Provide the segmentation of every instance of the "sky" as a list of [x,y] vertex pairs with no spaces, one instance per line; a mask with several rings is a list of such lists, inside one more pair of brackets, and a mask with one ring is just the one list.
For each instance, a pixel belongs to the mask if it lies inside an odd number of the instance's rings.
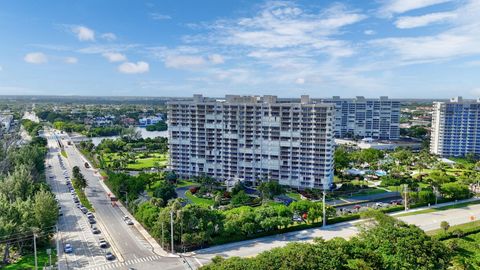
[[375,97],[387,95],[394,98],[446,98],[459,95],[469,98],[480,97],[480,0],[401,0],[341,1],[313,0],[286,1],[164,0],[160,1],[120,0],[84,0],[14,1],[0,0],[0,95],[78,95],[101,96],[189,96],[196,94],[219,97],[228,94],[255,95],[273,94],[283,97],[297,97],[303,94],[319,97],[339,96],[346,97],[362,96]]

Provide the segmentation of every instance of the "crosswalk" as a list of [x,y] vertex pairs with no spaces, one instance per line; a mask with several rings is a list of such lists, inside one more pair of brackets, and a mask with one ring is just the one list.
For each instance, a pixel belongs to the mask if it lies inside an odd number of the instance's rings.
[[123,262],[116,262],[108,263],[101,265],[97,265],[93,267],[85,268],[83,269],[94,270],[101,270],[118,269],[118,268],[136,264],[139,263],[145,262],[149,262],[162,259],[164,257],[157,255],[152,255],[154,256],[143,257],[125,261]]

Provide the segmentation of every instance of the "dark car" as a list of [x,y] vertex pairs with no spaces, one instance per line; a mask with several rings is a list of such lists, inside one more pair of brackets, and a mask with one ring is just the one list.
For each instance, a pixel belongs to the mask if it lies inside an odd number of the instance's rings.
[[102,248],[108,248],[109,244],[108,246],[108,242],[102,239],[100,239],[99,243],[99,247]]
[[114,260],[115,258],[116,257],[112,254],[114,253],[108,252],[105,254],[105,258],[108,260]]
[[93,234],[100,234],[100,231],[97,227],[93,226],[92,229],[91,228]]
[[93,218],[89,218],[88,221],[89,219],[89,224],[95,224],[96,222],[97,221]]
[[73,246],[72,248],[71,244],[66,244],[64,247],[64,252],[67,253],[72,253],[73,251]]

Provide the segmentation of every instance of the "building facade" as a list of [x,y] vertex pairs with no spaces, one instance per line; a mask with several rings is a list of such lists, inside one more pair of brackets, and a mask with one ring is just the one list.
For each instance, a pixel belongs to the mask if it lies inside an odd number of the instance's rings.
[[300,102],[279,102],[276,96],[228,96],[223,100],[208,99],[196,94],[192,101],[173,101],[168,103],[169,147],[171,168],[184,178],[206,174],[220,181],[227,180],[237,180],[255,182],[266,179],[278,180],[280,184],[301,188],[324,188],[333,181],[333,134],[334,106],[330,104],[312,102],[307,95],[302,97]]
[[144,117],[139,119],[139,125],[142,127],[144,127],[157,124],[158,123],[164,121],[164,117],[163,116],[159,114],[160,115]]
[[334,98],[321,100],[324,102],[335,104],[335,125],[334,129],[336,138],[370,138],[378,140],[398,140],[400,137],[400,101],[392,100],[387,97],[381,97],[378,99],[369,99],[359,96],[354,99],[343,99],[337,96],[332,97]]
[[470,154],[480,155],[480,101],[464,100],[460,97],[456,97],[447,102],[434,102],[434,107],[432,119],[432,127],[430,147],[430,152],[444,157],[461,157]]

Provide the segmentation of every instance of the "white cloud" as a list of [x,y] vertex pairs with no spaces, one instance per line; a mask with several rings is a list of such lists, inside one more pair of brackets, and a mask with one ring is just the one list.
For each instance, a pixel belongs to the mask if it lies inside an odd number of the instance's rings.
[[186,68],[194,68],[202,66],[206,64],[206,62],[204,58],[200,56],[184,55],[168,55],[165,59],[165,66],[171,68],[175,68],[179,69]]
[[25,55],[24,60],[25,62],[33,64],[41,64],[49,62],[47,57],[44,53],[38,52],[33,52]]
[[129,74],[133,74],[144,73],[149,71],[149,65],[148,63],[143,61],[140,61],[135,63],[131,62],[126,62],[118,66],[118,68],[119,72]]
[[101,35],[101,38],[108,41],[114,41],[118,38],[117,37],[114,33],[105,33]]
[[75,52],[87,54],[100,54],[107,53],[115,51],[116,52],[122,52],[138,48],[141,46],[139,44],[110,44],[106,45],[94,45],[79,49],[75,51]]
[[296,84],[300,84],[301,85],[305,83],[305,79],[303,78],[297,78],[295,81]]
[[108,52],[104,53],[101,55],[104,56],[110,62],[119,62],[126,61],[127,59],[125,55],[120,53]]
[[171,16],[165,14],[155,13],[151,13],[150,16],[153,20],[168,20],[172,19]]
[[79,60],[75,57],[66,57],[64,60],[65,63],[70,64],[76,64],[78,61]]
[[452,1],[453,0],[391,0],[389,1],[387,0],[380,9],[380,13],[381,15],[390,17],[394,14],[405,13],[405,12],[422,8],[435,5]]
[[364,34],[367,35],[375,35],[376,33],[377,32],[371,29],[368,29],[364,31]]
[[338,4],[334,5],[329,8],[318,13],[308,13],[303,11],[293,3],[289,2],[269,2],[255,17],[243,18],[233,21],[219,21],[213,26],[217,31],[212,37],[218,39],[221,43],[229,45],[237,45],[262,48],[286,48],[298,46],[312,46],[319,43],[328,42],[330,35],[340,34],[340,30],[345,27],[356,23],[366,18],[366,16],[362,14],[348,10],[344,5]]
[[406,29],[426,26],[431,24],[445,21],[450,20],[457,18],[457,14],[453,12],[440,12],[436,13],[432,13],[420,16],[409,16],[399,17],[395,22],[396,27],[402,29]]
[[473,89],[470,91],[470,95],[471,94],[474,96],[480,97],[480,87],[478,87]]
[[95,39],[95,34],[94,30],[84,26],[72,26],[71,30],[77,37],[80,41],[94,41]]
[[461,57],[480,54],[480,23],[478,20],[478,14],[480,14],[480,0],[468,0],[464,5],[449,13],[454,14],[456,19],[451,21],[452,27],[437,34],[425,36],[411,37],[401,37],[378,39],[371,42],[372,45],[376,46],[375,50],[381,50],[399,56],[399,59],[393,59],[400,64],[411,64],[443,60],[451,59]]
[[209,61],[214,64],[220,64],[224,63],[224,59],[221,55],[217,54],[212,54],[208,56]]

